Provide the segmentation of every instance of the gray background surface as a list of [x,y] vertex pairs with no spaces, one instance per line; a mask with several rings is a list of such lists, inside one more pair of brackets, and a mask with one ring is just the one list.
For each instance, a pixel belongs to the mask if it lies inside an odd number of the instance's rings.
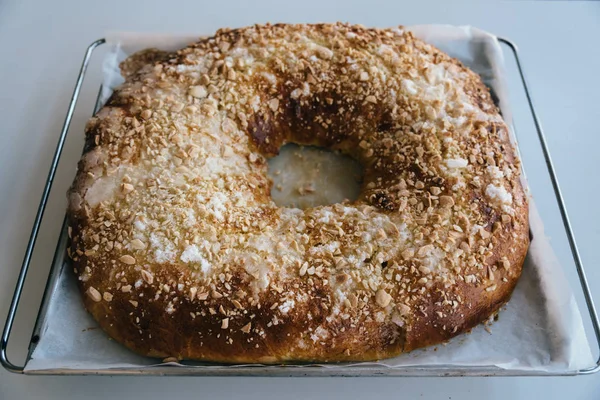
[[[253,1],[101,1],[91,2],[69,1],[0,1],[0,113],[0,256],[0,319],[3,323],[48,167],[84,50],[89,43],[111,30],[190,33],[209,33],[223,26],[235,27],[260,22],[291,22],[346,21],[381,27],[403,24],[434,23],[469,24],[512,39],[519,44],[539,114],[544,126],[574,228],[594,293],[600,294],[597,246],[600,241],[600,222],[598,165],[600,100],[600,45],[600,2],[507,2],[497,3],[403,2]],[[246,398],[360,398],[377,396],[399,398],[466,399],[547,398],[596,399],[600,397],[600,375],[570,378],[421,378],[304,379],[232,378],[26,377],[9,374],[3,369],[0,373],[0,399],[34,398],[69,399],[114,397],[156,399],[168,397],[205,398],[242,396]],[[83,141],[81,133],[94,101],[100,79],[99,52],[84,88],[59,170],[27,287],[29,294],[24,298],[11,345],[11,357],[19,362],[28,341],[66,204],[64,194],[70,182]],[[536,183],[537,168],[527,171],[543,217],[551,212],[548,188]],[[522,96],[516,96],[513,105],[519,135],[533,135]],[[561,236],[554,237],[559,258],[566,263],[570,256]],[[546,221],[550,233],[555,228],[553,222]],[[568,270],[569,279],[574,281],[573,270]]]

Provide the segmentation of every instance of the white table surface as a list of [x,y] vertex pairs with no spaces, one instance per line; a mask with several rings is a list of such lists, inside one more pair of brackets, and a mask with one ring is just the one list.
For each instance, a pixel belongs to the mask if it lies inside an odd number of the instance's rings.
[[[539,114],[544,126],[584,262],[587,266],[593,292],[600,298],[600,272],[597,268],[598,256],[594,253],[600,240],[600,218],[597,150],[600,146],[600,79],[600,2],[513,2],[486,4],[423,3],[334,1],[319,0],[243,2],[239,1],[74,1],[0,1],[0,118],[0,256],[0,325],[4,321],[37,205],[83,52],[88,44],[110,30],[191,33],[208,33],[225,26],[234,27],[260,22],[309,22],[341,20],[381,27],[401,24],[434,23],[469,24],[512,39],[519,44]],[[203,398],[219,397],[272,398],[397,396],[430,399],[488,399],[553,398],[600,399],[600,375],[562,378],[321,378],[317,379],[259,378],[24,377],[0,370],[0,399],[28,399],[131,398],[162,399],[168,396]],[[45,220],[27,288],[31,294],[24,298],[11,345],[11,358],[20,362],[29,338],[66,202],[63,194],[69,185],[82,143],[83,126],[89,115],[98,86],[100,72],[97,64],[91,68],[74,120]],[[520,113],[526,113],[526,105],[522,100],[513,105],[517,121]],[[557,253],[561,260],[570,257],[563,245]]]

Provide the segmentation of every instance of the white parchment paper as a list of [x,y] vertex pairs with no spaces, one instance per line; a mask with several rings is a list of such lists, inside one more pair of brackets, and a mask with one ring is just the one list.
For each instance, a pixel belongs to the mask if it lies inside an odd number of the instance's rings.
[[[520,280],[509,303],[500,311],[499,320],[491,324],[491,333],[481,325],[468,334],[462,335],[443,345],[416,351],[376,363],[367,363],[385,368],[440,366],[494,366],[510,370],[570,371],[591,366],[593,361],[578,307],[560,265],[544,233],[543,224],[532,199],[530,209],[530,225],[533,238]],[[138,356],[107,337],[83,307],[74,277],[69,268],[64,268],[52,298],[46,323],[42,330],[41,338],[26,367],[27,371],[51,369],[104,369],[134,367],[151,367],[160,364],[160,360]],[[439,25],[421,25],[407,28],[421,38],[457,58],[480,75],[496,96],[503,115],[508,124],[513,125],[504,78],[502,49],[494,36],[476,28]],[[173,51],[198,39],[198,35],[181,36],[147,35],[120,33],[107,35],[107,41],[113,48],[104,61],[104,81],[103,102],[122,81],[117,64],[133,52],[150,47]],[[236,367],[185,363],[186,367],[218,369]],[[304,366],[289,366],[297,369]],[[326,364],[322,368],[332,367]]]

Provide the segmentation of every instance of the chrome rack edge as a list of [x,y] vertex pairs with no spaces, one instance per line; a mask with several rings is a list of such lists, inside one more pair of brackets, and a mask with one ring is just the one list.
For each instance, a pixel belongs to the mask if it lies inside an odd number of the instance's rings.
[[[568,240],[586,303],[596,339],[597,345],[600,352],[600,323],[589,285],[572,228],[553,163],[542,126],[534,106],[533,101],[521,62],[517,45],[509,39],[498,37],[499,41],[507,45],[513,52],[519,73],[534,122],[542,149],[547,168],[552,182],[553,188],[560,211],[563,224]],[[578,370],[577,374],[592,374],[600,371],[600,355],[594,365],[588,368]]]
[[15,365],[8,359],[7,348],[18,306],[20,300],[41,224],[56,172],[60,158],[78,99],[84,79],[87,68],[94,50],[107,41],[103,38],[95,41],[89,45],[85,53],[79,73],[69,105],[65,119],[53,157],[48,175],[32,228],[13,296],[10,305],[6,321],[0,342],[0,362],[4,368],[13,373],[23,373],[25,365],[21,366]]

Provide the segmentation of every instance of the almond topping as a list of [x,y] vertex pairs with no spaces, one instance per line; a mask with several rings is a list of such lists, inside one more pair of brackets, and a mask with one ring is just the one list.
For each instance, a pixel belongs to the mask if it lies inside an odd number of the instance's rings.
[[102,299],[102,297],[99,291],[94,288],[95,287],[90,286],[87,291],[88,296],[95,302],[100,302]]
[[251,322],[248,323],[241,328],[241,331],[247,334],[250,333],[251,327]]
[[135,239],[130,242],[131,247],[136,250],[141,250],[145,248],[146,247],[145,245],[142,241],[138,239]]
[[432,244],[428,244],[428,245],[423,246],[418,250],[417,255],[418,257],[422,257],[434,249],[434,247]]
[[204,301],[205,300],[208,298],[209,294],[208,292],[202,292],[197,295],[198,300]]
[[203,98],[207,97],[207,91],[205,87],[203,86],[192,86],[189,91],[190,95],[196,98]]
[[273,99],[269,101],[269,108],[274,112],[278,110],[279,106],[279,101],[277,98],[273,98]]
[[145,270],[141,270],[141,274],[143,279],[146,283],[151,284],[153,283],[154,277],[151,273]]
[[454,201],[452,197],[450,196],[440,196],[439,200],[442,207],[450,207],[454,205]]
[[121,185],[121,189],[124,194],[126,194],[131,192],[134,190],[134,186],[132,184],[128,183],[124,183]]
[[388,294],[385,290],[381,289],[379,289],[376,293],[376,301],[379,306],[384,307],[388,306],[391,300],[392,300],[392,296]]
[[126,264],[132,265],[136,263],[136,262],[135,258],[130,255],[124,255],[119,258],[119,260],[122,262]]

